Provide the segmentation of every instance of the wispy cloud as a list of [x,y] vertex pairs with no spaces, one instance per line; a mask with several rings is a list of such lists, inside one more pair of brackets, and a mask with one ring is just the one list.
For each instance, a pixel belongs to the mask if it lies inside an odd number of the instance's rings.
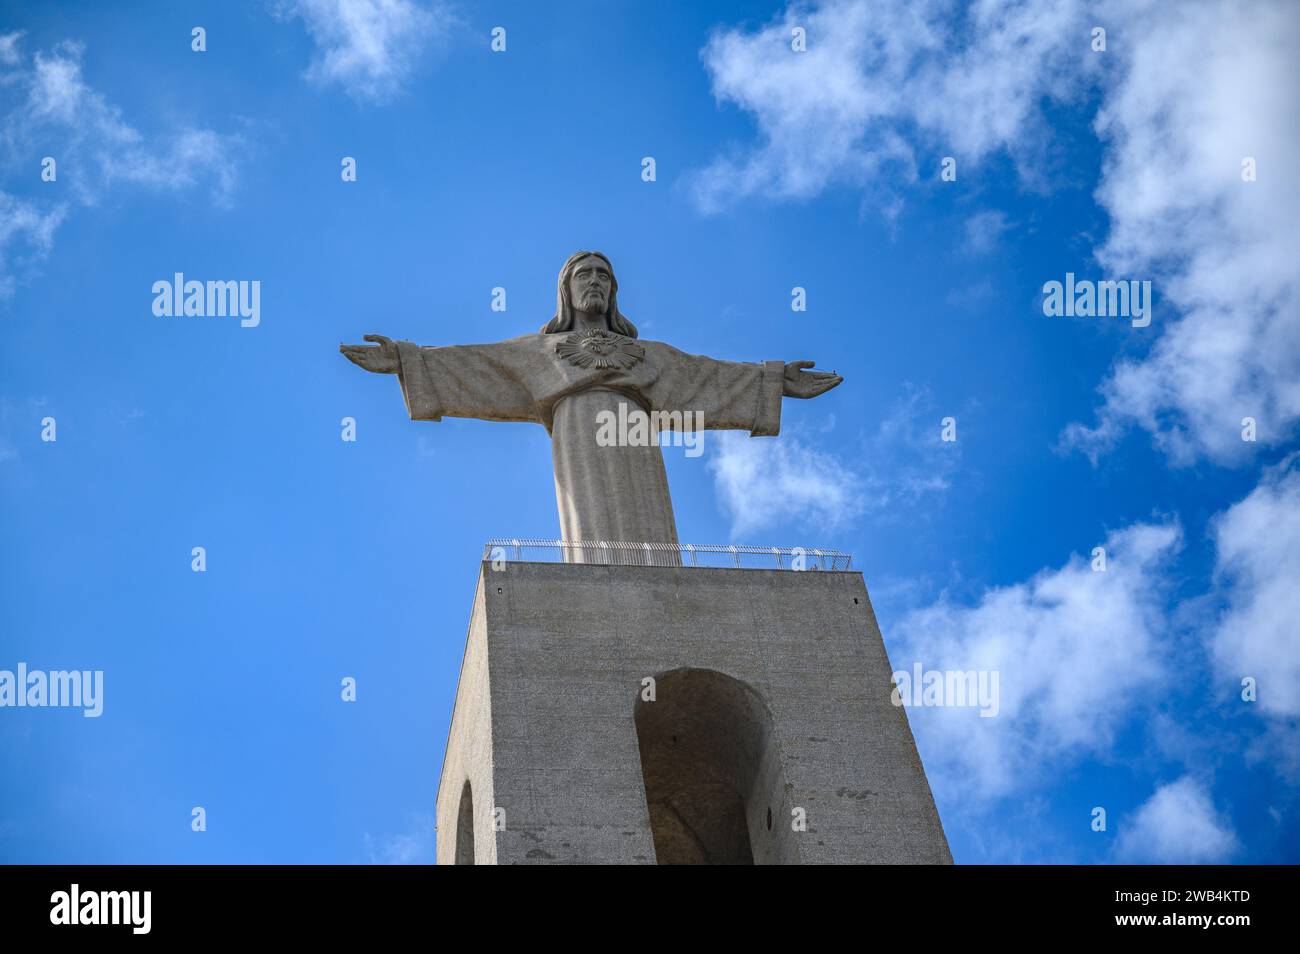
[[[1220,685],[1234,706],[1246,706],[1263,719],[1264,734],[1249,747],[1248,756],[1270,762],[1285,779],[1300,783],[1300,640],[1296,634],[1296,620],[1300,618],[1300,473],[1300,455],[1294,455],[1266,473],[1256,489],[1214,519],[1213,530],[1217,553],[1216,575],[1226,607],[1207,631],[1208,648]],[[1256,701],[1247,704],[1241,698],[1244,678],[1254,680]]]
[[[1131,424],[1147,429],[1173,460],[1185,464],[1203,455],[1225,463],[1248,456],[1255,445],[1241,441],[1242,418],[1255,417],[1261,443],[1285,441],[1300,415],[1300,242],[1300,186],[1293,157],[1300,151],[1300,101],[1293,93],[1295,63],[1300,57],[1300,19],[1290,3],[1256,3],[1247,17],[1236,4],[1200,2],[1176,5],[1144,4],[1122,16],[1126,34],[1141,40],[1126,44],[1120,80],[1108,92],[1095,126],[1106,147],[1098,200],[1111,215],[1111,230],[1097,257],[1110,274],[1157,279],[1159,339],[1145,356],[1120,361],[1104,383],[1096,423],[1067,430],[1066,442],[1095,455],[1111,447]],[[1257,162],[1258,181],[1242,181],[1242,161],[1249,156]]]
[[[1068,98],[1079,90],[1078,76],[1091,68],[1082,2],[1025,3],[997,0],[963,7],[948,0],[833,0],[819,4],[793,4],[760,30],[726,29],[715,32],[701,54],[717,99],[754,115],[761,143],[716,160],[691,178],[692,193],[701,209],[713,212],[742,197],[805,198],[833,185],[874,186],[883,167],[894,180],[938,174],[938,157],[949,154],[962,162],[978,160],[1000,148],[1018,157],[1036,151],[1043,138],[1026,136],[1027,128],[1041,123],[1041,103],[1047,97]],[[806,30],[807,51],[794,52],[791,43],[795,28]],[[918,146],[926,149],[925,173],[918,172]]]
[[740,539],[759,530],[786,521],[805,523],[818,530],[830,530],[856,517],[862,510],[859,478],[832,454],[816,449],[798,437],[784,434],[778,442],[720,431],[717,448],[708,459],[719,497],[731,520],[733,539]]
[[318,50],[306,72],[307,79],[325,85],[338,84],[357,100],[377,102],[391,99],[403,90],[427,48],[444,40],[456,21],[448,8],[438,2],[428,7],[408,0],[280,0],[274,8],[280,17],[302,19]]
[[[920,708],[908,714],[927,755],[927,769],[940,795],[961,812],[976,814],[1009,798],[1033,795],[1041,781],[1090,757],[1106,758],[1117,735],[1144,711],[1166,757],[1205,769],[1225,750],[1245,751],[1248,761],[1266,761],[1284,780],[1300,779],[1300,643],[1293,634],[1300,608],[1300,454],[1271,469],[1252,492],[1211,520],[1217,552],[1215,589],[1169,608],[1168,597],[1177,575],[1169,568],[1182,539],[1177,524],[1139,524],[1110,534],[1105,541],[1107,570],[1094,572],[1088,559],[1076,556],[1060,568],[1043,570],[1027,581],[991,589],[972,601],[943,600],[908,614],[891,629],[891,659],[896,669],[995,670],[1000,673],[1000,713],[984,719],[973,709]],[[1155,797],[1140,818],[1143,834],[1123,849],[1124,860],[1216,860],[1230,851],[1230,826],[1216,822],[1194,783],[1184,782]],[[1193,668],[1191,679],[1211,670],[1229,704],[1262,718],[1262,734],[1239,720],[1224,724],[1217,739],[1187,734],[1154,708],[1171,685],[1166,677],[1176,655]],[[1176,853],[1164,817],[1190,805],[1187,833],[1199,837],[1208,854]],[[1177,638],[1186,623],[1205,634],[1204,652],[1182,657]],[[1257,702],[1241,702],[1242,678],[1255,679]],[[1223,610],[1205,623],[1198,622],[1210,600],[1222,602]]]
[[1131,818],[1122,819],[1115,851],[1116,859],[1121,862],[1135,864],[1204,864],[1225,863],[1238,850],[1239,844],[1231,820],[1216,811],[1207,787],[1192,776],[1186,776],[1158,788]]
[[[1194,0],[1185,4],[996,0],[966,5],[947,0],[834,0],[816,5],[792,4],[761,29],[720,29],[701,53],[717,99],[753,116],[758,141],[725,154],[687,179],[700,210],[713,213],[744,197],[806,198],[838,185],[861,189],[882,206],[897,210],[899,189],[923,176],[938,176],[938,157],[952,155],[961,173],[995,152],[1011,156],[1025,183],[1036,186],[1053,143],[1043,104],[1080,102],[1099,92],[1095,131],[1103,147],[1103,171],[1095,198],[1111,219],[1111,230],[1094,254],[1109,274],[1155,282],[1157,309],[1148,352],[1121,360],[1102,383],[1096,421],[1067,428],[1062,443],[1097,458],[1133,426],[1144,428],[1174,461],[1241,459],[1253,447],[1239,440],[1242,417],[1256,418],[1261,442],[1285,441],[1300,418],[1300,246],[1300,198],[1292,158],[1300,149],[1300,101],[1292,94],[1294,62],[1300,57],[1300,21],[1289,2],[1256,3],[1247,17],[1230,0]],[[1106,53],[1091,50],[1091,28],[1101,23],[1110,31]],[[1257,161],[1258,181],[1243,182],[1240,165],[1247,155]],[[807,52],[791,50],[791,32],[798,26],[807,32]]]
[[53,245],[54,233],[66,215],[67,207],[61,203],[43,209],[37,203],[17,198],[0,190],[0,302],[10,298],[15,291],[18,273],[27,273],[47,256]]
[[1003,233],[1010,228],[1005,213],[998,210],[988,210],[972,214],[967,220],[964,227],[964,248],[972,254],[984,254],[992,250],[997,244]]
[[51,252],[55,232],[73,206],[94,206],[109,187],[124,182],[167,193],[208,185],[216,205],[229,205],[246,145],[241,136],[200,128],[176,129],[147,137],[125,120],[120,110],[84,80],[82,70],[83,45],[67,41],[28,56],[21,47],[22,33],[0,36],[0,87],[6,91],[5,106],[0,109],[0,156],[7,171],[25,170],[24,180],[35,181],[46,155],[55,160],[56,182],[37,185],[67,198],[57,199],[37,195],[15,196],[0,190],[0,300],[12,296],[19,278],[27,276]]
[[36,174],[43,155],[56,159],[59,185],[85,204],[94,204],[107,186],[124,181],[163,191],[176,191],[208,183],[218,204],[228,202],[236,182],[236,170],[247,146],[240,134],[222,134],[206,128],[183,127],[147,136],[126,121],[121,110],[85,81],[82,74],[83,44],[66,41],[24,57],[14,33],[10,58],[4,62],[13,68],[0,73],[4,85],[12,89],[11,106],[0,115],[0,140],[8,166],[21,164]]
[[842,529],[864,516],[887,514],[911,519],[920,505],[946,494],[960,465],[961,453],[958,444],[941,442],[941,416],[928,389],[908,386],[882,417],[876,429],[846,451],[831,452],[819,446],[822,433],[784,433],[775,442],[722,431],[708,461],[719,497],[732,522],[732,536],[736,539],[785,522],[804,524],[818,533]]
[[21,31],[8,34],[0,35],[0,64],[7,65],[16,65],[20,60],[19,44],[22,35]]
[[1258,709],[1267,715],[1281,717],[1300,717],[1300,640],[1297,636],[1297,622],[1300,618],[1300,457],[1294,456],[1269,472],[1249,495],[1220,514],[1213,524],[1217,551],[1216,571],[1227,592],[1227,609],[1211,631],[1211,651],[1220,674],[1236,696],[1243,677],[1254,677],[1259,684]]
[[948,491],[962,468],[961,444],[957,441],[945,442],[941,439],[943,418],[934,396],[929,389],[907,383],[899,397],[888,407],[875,432],[864,441],[861,466],[867,490],[866,497],[873,510],[884,511],[914,519],[919,503],[937,498]]
[[939,790],[953,793],[953,800],[963,804],[1002,797],[1031,786],[1038,779],[1088,756],[1107,752],[1117,730],[1134,715],[1133,700],[1163,679],[1160,642],[1167,629],[1164,615],[1165,563],[1180,544],[1180,529],[1174,524],[1137,524],[1106,537],[1107,569],[1094,572],[1090,560],[1075,555],[1061,567],[1043,570],[1029,580],[988,590],[973,603],[944,600],[906,615],[892,630],[891,661],[897,670],[910,670],[918,661],[926,670],[999,671],[1000,710],[997,716],[983,719],[974,708],[916,708],[908,714],[926,750],[927,768]]
[[413,813],[409,820],[410,826],[406,832],[375,837],[367,833],[363,835],[363,846],[370,864],[402,865],[413,864],[433,864],[435,859],[435,821],[432,815],[427,813]]

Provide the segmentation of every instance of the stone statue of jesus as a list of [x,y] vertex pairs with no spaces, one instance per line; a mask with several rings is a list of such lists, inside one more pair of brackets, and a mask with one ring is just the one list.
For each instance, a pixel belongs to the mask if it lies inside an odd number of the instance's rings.
[[570,256],[559,274],[556,315],[538,332],[496,343],[430,347],[370,334],[363,337],[375,345],[340,345],[340,351],[356,365],[375,373],[397,374],[411,420],[438,421],[444,416],[541,423],[551,435],[555,483],[562,538],[569,542],[679,543],[659,441],[610,447],[597,438],[600,420],[631,410],[692,413],[708,429],[745,429],[754,437],[779,434],[782,397],[812,398],[836,387],[843,379],[832,372],[809,371],[814,361],[742,363],[686,354],[664,343],[638,340],[637,328],[617,308],[618,285],[609,259],[601,253],[581,251]]

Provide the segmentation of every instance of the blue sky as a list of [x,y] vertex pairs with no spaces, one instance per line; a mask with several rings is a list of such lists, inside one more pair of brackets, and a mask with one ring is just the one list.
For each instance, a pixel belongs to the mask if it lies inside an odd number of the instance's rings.
[[[0,668],[105,670],[105,711],[0,710],[0,860],[12,862],[375,862],[431,860],[434,795],[482,544],[488,537],[557,535],[548,438],[537,425],[408,421],[395,380],[364,375],[336,352],[368,331],[430,344],[497,340],[537,330],[553,313],[556,271],[574,249],[602,249],[617,268],[620,305],[646,338],[731,360],[814,359],[846,382],[815,402],[786,401],[781,438],[708,435],[702,457],[664,451],[684,542],[838,546],[863,570],[895,669],[998,669],[1003,703],[996,719],[952,708],[908,712],[958,862],[1300,861],[1296,784],[1300,776],[1300,477],[1295,462],[1300,360],[1297,13],[1289,3],[1183,5],[991,2],[981,14],[954,3],[444,5],[306,0],[282,3],[0,4],[0,486]],[[261,321],[154,317],[152,283],[173,276],[261,282]],[[1044,317],[1042,285],[1065,276],[1152,281],[1154,319]],[[358,702],[339,700],[342,677],[357,679]],[[207,548],[207,572],[191,572],[192,547]],[[207,809],[207,832],[191,832],[192,807]],[[341,181],[342,157],[356,158],[357,182]],[[1107,572],[1089,568],[1095,546],[1107,547]],[[807,312],[790,310],[793,287],[807,289]],[[957,441],[940,440],[942,418],[957,419]],[[507,289],[507,312],[490,309],[493,287]],[[339,439],[344,416],[356,418],[357,441]],[[191,50],[192,27],[206,28],[206,52]],[[940,179],[942,157],[956,158],[957,180]],[[1242,678],[1256,679],[1257,701],[1242,701]]]

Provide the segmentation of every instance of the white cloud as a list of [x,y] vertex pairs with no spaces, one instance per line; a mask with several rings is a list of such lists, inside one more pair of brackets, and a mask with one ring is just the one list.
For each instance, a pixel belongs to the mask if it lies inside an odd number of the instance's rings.
[[[1004,147],[1019,156],[1035,149],[1025,128],[1037,124],[1042,98],[1072,96],[1090,63],[1083,3],[1073,0],[1027,4],[1016,0],[993,0],[965,7],[949,0],[835,0],[815,6],[795,5],[757,31],[718,30],[701,53],[717,99],[753,114],[762,140],[757,148],[715,161],[691,180],[694,197],[704,211],[715,211],[737,198],[757,194],[780,198],[807,198],[834,184],[866,185],[883,165],[890,165],[890,178],[912,178],[938,175],[938,157],[952,154],[963,165]],[[807,52],[791,50],[791,32],[797,26],[807,30]],[[917,148],[924,148],[925,159],[918,163]]]
[[39,169],[39,159],[48,154],[57,160],[59,181],[85,203],[94,203],[104,188],[118,179],[173,192],[209,181],[217,201],[227,201],[235,185],[235,170],[245,148],[241,136],[186,127],[148,138],[123,119],[121,111],[82,79],[83,46],[65,41],[44,52],[37,52],[27,63],[19,57],[15,69],[5,76],[17,90],[12,107],[2,115],[2,140],[10,163],[26,162]]
[[960,470],[961,450],[958,441],[943,442],[941,438],[943,417],[932,394],[927,388],[918,388],[908,383],[899,398],[888,408],[875,433],[866,440],[860,469],[864,475],[866,505],[873,510],[913,520],[917,518],[916,506],[924,500],[931,501],[948,491],[956,473]]
[[918,662],[927,670],[992,671],[999,672],[999,713],[983,718],[975,708],[911,708],[909,718],[922,743],[932,781],[960,804],[1007,795],[1037,776],[1050,774],[1085,756],[1107,754],[1116,731],[1144,704],[1144,694],[1163,680],[1160,644],[1164,631],[1164,566],[1181,542],[1179,528],[1172,524],[1138,524],[1110,534],[1106,540],[1107,570],[1093,571],[1090,561],[1074,556],[1061,568],[1043,570],[1028,581],[988,590],[971,605],[941,599],[936,605],[907,614],[891,631],[891,662],[896,670],[910,670]]
[[454,23],[453,17],[441,4],[425,7],[408,0],[281,0],[276,9],[281,16],[302,18],[317,47],[317,54],[307,70],[307,79],[323,84],[338,83],[358,100],[380,101],[391,98],[402,90],[427,46],[444,38]]
[[[1149,430],[1176,462],[1188,462],[1202,454],[1223,462],[1241,458],[1256,446],[1241,441],[1242,417],[1257,418],[1260,442],[1284,441],[1300,415],[1300,183],[1295,176],[1295,157],[1300,151],[1300,98],[1295,97],[1295,64],[1300,55],[1300,21],[1292,4],[1254,4],[1248,16],[1233,4],[1200,2],[1124,9],[1122,78],[1109,90],[1095,125],[1106,147],[1098,199],[1111,216],[1111,231],[1097,258],[1110,275],[1154,279],[1158,301],[1152,327],[1162,332],[1148,356],[1121,361],[1101,388],[1103,403],[1095,426],[1071,428],[1066,440],[1093,453],[1108,448],[1130,423]],[[1258,162],[1258,182],[1243,182],[1241,162],[1248,155]]]
[[408,831],[394,835],[383,836],[377,839],[368,833],[363,835],[363,845],[371,864],[399,865],[416,864],[432,864],[435,859],[435,821],[432,815],[425,813],[411,813],[409,820],[410,827]]
[[989,210],[973,214],[965,222],[965,249],[973,254],[982,254],[991,251],[997,244],[1001,236],[1010,226],[1003,211]]
[[0,35],[0,64],[7,65],[14,65],[19,62],[20,56],[18,45],[22,36],[22,31]]
[[1300,716],[1300,467],[1300,458],[1294,456],[1266,474],[1254,491],[1214,519],[1213,531],[1217,549],[1216,574],[1226,587],[1227,607],[1210,634],[1210,651],[1221,678],[1237,699],[1242,677],[1255,677],[1259,700],[1254,704],[1262,715],[1287,719]]
[[[1186,3],[989,0],[964,6],[948,0],[835,0],[814,6],[794,4],[761,29],[717,31],[701,53],[717,99],[753,115],[759,143],[719,158],[689,179],[698,207],[709,213],[747,195],[805,199],[837,184],[866,189],[883,204],[898,204],[893,184],[937,176],[939,156],[957,157],[959,178],[989,153],[1006,151],[1030,183],[1052,136],[1041,110],[1043,101],[1080,102],[1093,89],[1102,93],[1095,128],[1103,146],[1103,172],[1095,197],[1111,218],[1110,234],[1095,253],[1107,276],[1153,280],[1157,300],[1149,353],[1121,360],[1103,384],[1096,423],[1067,428],[1063,442],[1096,456],[1112,446],[1130,426],[1145,428],[1175,461],[1236,459],[1253,446],[1240,441],[1241,418],[1255,417],[1261,442],[1285,441],[1300,418],[1300,209],[1294,157],[1300,150],[1300,98],[1294,97],[1294,63],[1300,56],[1300,20],[1290,2],[1254,3],[1248,16],[1229,0],[1190,0]],[[1092,52],[1090,29],[1100,22],[1108,27],[1108,51]],[[808,52],[792,52],[789,35],[796,25],[807,29]],[[1241,181],[1241,159],[1257,159],[1258,182]]]
[[[941,498],[950,488],[954,473],[959,470],[961,453],[957,443],[940,441],[942,415],[937,412],[930,391],[906,385],[903,395],[888,408],[875,431],[865,436],[850,460],[817,448],[809,437],[786,433],[774,441],[721,431],[708,460],[718,494],[732,522],[732,536],[737,539],[783,522],[799,522],[821,531],[837,530],[868,514],[883,518],[924,519],[930,516],[919,505]],[[822,432],[828,432],[835,422],[832,414]]]
[[185,128],[158,139],[152,152],[137,151],[130,162],[105,169],[105,179],[110,182],[116,179],[176,191],[195,187],[206,179],[211,183],[214,201],[220,205],[229,205],[237,180],[237,155],[241,144],[211,130]]
[[0,191],[0,302],[13,295],[16,284],[15,272],[24,271],[45,258],[52,247],[54,233],[66,214],[66,206],[60,204],[43,211],[36,203],[20,199]]
[[1206,787],[1191,776],[1185,776],[1172,783],[1159,787],[1131,818],[1123,819],[1115,849],[1117,860],[1127,863],[1166,864],[1209,864],[1226,862],[1240,847],[1231,821],[1217,812]]
[[[926,670],[999,671],[999,715],[982,719],[975,709],[914,708],[908,713],[937,791],[963,810],[977,810],[980,803],[1030,789],[1034,781],[1090,756],[1105,757],[1116,734],[1165,690],[1175,644],[1170,638],[1178,614],[1167,613],[1168,566],[1181,541],[1175,524],[1134,526],[1111,534],[1106,541],[1107,571],[1093,572],[1087,560],[1076,557],[1059,569],[1044,570],[1026,582],[989,590],[970,603],[946,599],[906,616],[888,632],[894,669],[909,670],[919,661]],[[1257,679],[1260,699],[1249,709],[1264,718],[1265,734],[1252,741],[1238,733],[1209,746],[1245,747],[1248,761],[1268,760],[1284,778],[1300,778],[1300,735],[1295,728],[1300,709],[1300,586],[1300,458],[1297,454],[1266,474],[1256,490],[1215,518],[1212,524],[1217,551],[1216,575],[1224,610],[1206,626],[1207,654],[1233,705],[1239,706],[1240,679],[1249,674]],[[1169,756],[1201,762],[1209,755],[1185,738]],[[1162,805],[1176,804],[1175,792],[1160,799]],[[1189,611],[1205,602],[1204,596],[1187,603]]]
[[[246,149],[242,137],[189,127],[148,138],[124,120],[120,109],[84,81],[82,70],[83,45],[66,41],[27,57],[20,48],[20,33],[0,37],[0,87],[6,90],[5,106],[0,107],[0,158],[8,169],[23,169],[28,181],[42,170],[42,159],[48,155],[56,160],[58,193],[70,197],[74,203],[93,206],[108,187],[123,181],[162,191],[175,192],[208,184],[216,204],[228,204],[236,185],[238,165]],[[18,279],[51,251],[54,233],[68,213],[68,202],[36,197],[15,197],[0,191],[0,300],[12,295]]]
[[729,432],[715,432],[717,447],[709,455],[709,466],[724,507],[731,519],[733,539],[740,539],[753,532],[783,521],[802,521],[820,529],[831,529],[857,516],[862,510],[859,479],[831,454],[816,450],[797,438],[787,435],[777,440],[750,437]]
[[57,45],[50,54],[36,53],[33,63],[28,102],[28,118],[47,119],[70,125],[83,121],[95,127],[94,131],[100,134],[111,133],[111,138],[118,138],[130,132],[118,119],[116,110],[106,104],[101,96],[89,88],[81,79],[81,58],[85,50],[81,44],[67,42]]

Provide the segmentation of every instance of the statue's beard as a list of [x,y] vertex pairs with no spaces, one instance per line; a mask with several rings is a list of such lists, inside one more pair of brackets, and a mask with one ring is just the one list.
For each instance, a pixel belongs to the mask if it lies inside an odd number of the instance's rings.
[[579,301],[579,306],[582,311],[590,313],[606,313],[608,306],[608,299],[600,292],[596,290],[591,290],[583,293]]

